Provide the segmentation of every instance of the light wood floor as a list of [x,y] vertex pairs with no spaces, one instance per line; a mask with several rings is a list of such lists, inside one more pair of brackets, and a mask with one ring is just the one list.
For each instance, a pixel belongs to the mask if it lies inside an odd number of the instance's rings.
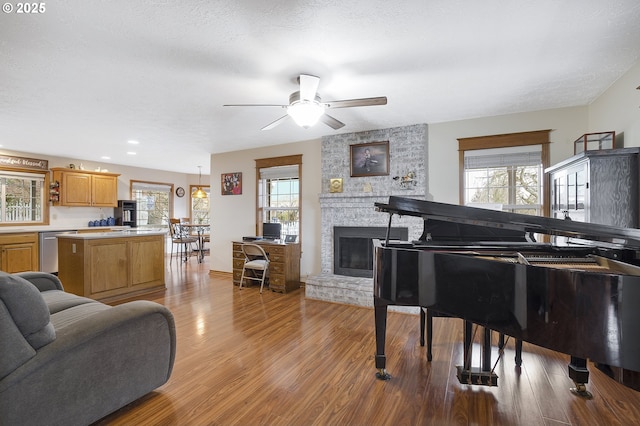
[[425,348],[419,345],[419,316],[391,312],[388,319],[387,344],[387,368],[393,379],[385,382],[375,379],[374,355],[375,351],[373,309],[304,299],[304,289],[287,294],[264,292],[261,296],[255,286],[240,290],[232,285],[230,274],[209,274],[208,263],[199,264],[193,259],[185,264],[167,266],[167,291],[149,298],[165,305],[174,313],[177,330],[177,354],[172,377],[164,386],[100,421],[100,425],[488,425],[640,425],[640,393],[618,384],[590,365],[591,377],[588,387],[594,399],[582,399],[567,391],[573,384],[566,374],[567,356],[524,343],[522,371],[516,372],[512,340],[496,368],[499,387],[460,385],[455,376],[455,366],[461,363],[461,319],[434,318],[434,359],[427,363]]

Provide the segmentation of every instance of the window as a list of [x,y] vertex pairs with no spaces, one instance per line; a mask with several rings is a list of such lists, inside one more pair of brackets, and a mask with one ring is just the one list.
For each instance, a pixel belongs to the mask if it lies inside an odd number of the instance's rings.
[[172,201],[173,185],[171,184],[137,181],[131,181],[131,189],[132,199],[136,201],[137,211],[137,227],[151,227],[168,226],[169,219],[172,215]]
[[257,235],[262,235],[262,223],[281,223],[281,239],[284,240],[286,235],[298,235],[298,241],[301,241],[301,208],[300,204],[301,194],[301,155],[281,157],[268,159],[256,160],[257,173],[257,222],[256,227]]
[[189,196],[198,188],[202,188],[202,190],[206,192],[207,196],[206,198],[197,198],[191,197],[191,202],[190,206],[191,210],[190,215],[190,219],[191,223],[198,224],[209,224],[210,222],[209,214],[210,210],[210,187],[202,185],[190,185]]
[[460,169],[460,202],[464,205],[480,205],[484,207],[498,207],[503,210],[519,213],[549,216],[549,206],[545,201],[548,197],[548,182],[545,182],[544,169],[549,166],[549,130],[459,139]]
[[0,188],[1,194],[0,205],[0,224],[9,225],[35,223],[45,223],[44,217],[47,205],[45,201],[45,174],[7,171],[2,170],[0,173]]
[[533,215],[542,215],[542,167],[540,146],[529,146],[479,150],[465,152],[464,164],[465,174],[465,184],[464,205],[500,205],[502,210]]

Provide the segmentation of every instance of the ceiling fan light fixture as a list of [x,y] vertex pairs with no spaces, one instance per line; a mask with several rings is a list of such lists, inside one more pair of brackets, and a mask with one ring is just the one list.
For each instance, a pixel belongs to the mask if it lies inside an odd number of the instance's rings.
[[307,128],[311,127],[317,123],[322,115],[325,113],[325,106],[315,101],[302,100],[293,103],[287,107],[287,114],[293,118],[293,119],[300,127]]

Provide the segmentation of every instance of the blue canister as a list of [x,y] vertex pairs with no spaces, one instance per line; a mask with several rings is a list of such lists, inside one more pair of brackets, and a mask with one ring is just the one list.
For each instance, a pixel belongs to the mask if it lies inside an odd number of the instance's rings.
[[114,226],[115,224],[115,219],[114,217],[110,217],[106,220],[108,221],[108,226]]
[[89,227],[91,227],[95,226],[94,221],[89,221],[88,224]]
[[107,226],[107,219],[101,219],[99,224],[101,225],[99,226]]

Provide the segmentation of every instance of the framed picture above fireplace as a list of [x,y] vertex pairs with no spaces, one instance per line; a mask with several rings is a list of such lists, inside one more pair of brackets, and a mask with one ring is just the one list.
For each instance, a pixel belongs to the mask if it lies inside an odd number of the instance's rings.
[[389,175],[389,141],[381,141],[368,143],[350,145],[350,165],[351,177],[380,176]]

